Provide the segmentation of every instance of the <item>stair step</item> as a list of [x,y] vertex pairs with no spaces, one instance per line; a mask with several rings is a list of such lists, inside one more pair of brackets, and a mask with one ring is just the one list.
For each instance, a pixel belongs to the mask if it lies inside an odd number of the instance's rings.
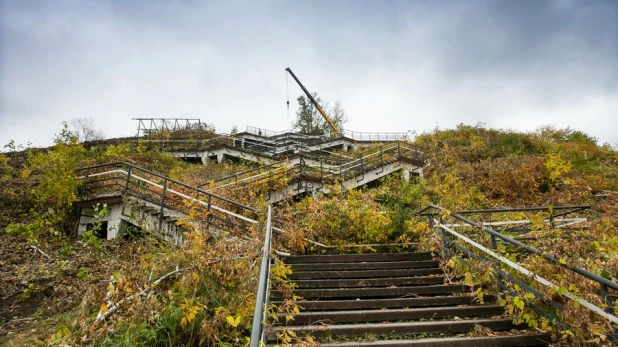
[[[453,317],[484,317],[500,315],[504,313],[504,307],[497,305],[470,305],[468,306],[434,307],[424,308],[400,309],[388,309],[345,311],[307,312],[302,312],[294,316],[292,324],[297,325],[301,324],[305,325],[322,322],[328,324],[340,323],[400,321],[405,320],[434,319]],[[285,314],[278,314],[280,322],[285,320]]]
[[[373,262],[351,263],[344,262],[338,263],[317,263],[291,264],[292,272],[303,271],[352,270],[368,270],[391,269],[403,269],[426,268],[434,268],[439,267],[439,262],[432,260],[421,260],[417,261],[405,261],[383,262]],[[284,261],[287,265],[291,265],[285,261]]]
[[[347,300],[308,301],[301,301],[295,302],[305,310],[318,310],[322,311],[329,310],[341,310],[368,309],[391,308],[420,307],[450,306],[459,305],[467,305],[476,303],[473,296],[468,296],[459,295],[455,296],[424,297],[416,298],[375,299]],[[484,295],[484,303],[496,303],[496,297],[492,295]],[[272,301],[271,304],[280,305],[284,303],[280,301]]]
[[415,277],[404,277],[386,278],[352,279],[329,279],[307,280],[298,280],[294,282],[299,289],[335,288],[374,287],[406,286],[425,285],[440,284],[444,283],[445,277],[443,276],[433,276],[429,277],[425,276],[419,276]]
[[[471,287],[466,285],[436,285],[432,286],[413,286],[382,288],[366,288],[322,289],[298,289],[294,290],[294,294],[306,299],[317,298],[336,298],[387,297],[413,295],[442,295],[447,294],[471,292]],[[272,298],[281,298],[283,294],[281,290],[273,290],[271,293]]]
[[448,333],[462,333],[467,332],[473,329],[476,324],[497,331],[512,330],[515,326],[510,319],[496,319],[489,318],[483,319],[435,321],[391,323],[377,323],[355,324],[298,326],[279,327],[275,327],[268,332],[268,339],[272,341],[276,338],[276,333],[283,330],[292,331],[301,337],[304,333],[308,333],[315,337],[318,337],[323,335],[347,337],[361,337],[368,333],[373,334],[381,334],[385,335],[394,334]]
[[545,334],[536,334],[532,335],[511,335],[497,336],[467,337],[424,338],[411,340],[386,340],[370,342],[354,342],[332,343],[322,343],[321,347],[351,347],[355,346],[362,347],[396,347],[411,346],[434,347],[476,347],[481,346],[504,347],[529,346],[546,346],[552,342],[551,335]]
[[287,256],[283,258],[284,263],[288,264],[327,263],[364,262],[408,261],[413,260],[431,260],[432,256],[430,252],[411,252],[409,253],[391,253],[369,254],[339,254],[317,255],[305,255]]
[[442,274],[443,270],[437,267],[433,268],[403,269],[366,270],[353,270],[311,271],[300,271],[294,272],[288,277],[293,280],[316,279],[350,279],[373,278],[402,277],[424,276],[429,275]]

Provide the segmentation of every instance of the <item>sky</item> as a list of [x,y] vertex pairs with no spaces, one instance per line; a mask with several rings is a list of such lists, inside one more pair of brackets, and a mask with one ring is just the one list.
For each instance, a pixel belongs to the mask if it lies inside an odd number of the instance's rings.
[[[29,0],[0,0],[0,147],[12,140],[39,146],[49,145],[62,127],[61,122],[90,116],[107,137],[135,135],[137,124],[132,118],[198,118],[227,133],[236,125],[241,131],[248,125],[273,130],[290,129],[302,91],[284,71],[289,66],[309,90],[332,102],[339,100],[347,114],[346,129],[356,131],[407,132],[423,133],[464,124],[527,131],[546,125],[583,130],[603,143],[618,144],[618,0],[497,1],[249,1]],[[288,94],[291,104],[289,112],[286,108]]]

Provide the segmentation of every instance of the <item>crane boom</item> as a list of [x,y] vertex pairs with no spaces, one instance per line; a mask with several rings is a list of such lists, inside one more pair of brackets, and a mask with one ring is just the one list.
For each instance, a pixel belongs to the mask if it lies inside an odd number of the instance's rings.
[[329,126],[333,131],[333,132],[337,134],[341,132],[334,122],[330,118],[309,92],[299,80],[289,67],[285,69],[293,78],[298,84],[309,99],[323,117]]

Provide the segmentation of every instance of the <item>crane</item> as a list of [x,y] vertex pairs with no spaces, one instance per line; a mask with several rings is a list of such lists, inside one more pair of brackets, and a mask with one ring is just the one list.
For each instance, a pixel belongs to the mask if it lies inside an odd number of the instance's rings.
[[309,92],[299,80],[289,67],[287,67],[286,70],[293,78],[296,81],[303,91],[325,120],[334,133],[337,134],[341,133],[341,132],[334,122],[330,118],[323,109]]

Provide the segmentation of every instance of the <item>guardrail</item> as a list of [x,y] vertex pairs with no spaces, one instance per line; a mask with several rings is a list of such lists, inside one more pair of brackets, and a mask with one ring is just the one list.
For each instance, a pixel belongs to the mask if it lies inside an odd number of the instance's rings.
[[[238,184],[248,184],[260,180],[267,179],[272,180],[287,174],[291,181],[296,180],[300,191],[301,178],[310,178],[325,184],[340,183],[354,177],[364,177],[364,173],[391,163],[404,160],[420,167],[424,165],[424,154],[414,147],[401,142],[394,144],[385,144],[368,150],[351,159],[339,157],[339,165],[332,164],[323,157],[315,158],[299,155],[300,159],[298,164],[286,166],[284,161],[279,162],[224,177],[212,182],[214,186],[209,189],[217,189]],[[313,166],[307,162],[314,162]],[[210,183],[199,186],[205,186]]]
[[211,226],[221,230],[240,232],[248,232],[253,225],[258,224],[258,210],[238,203],[234,201],[200,189],[129,163],[123,162],[112,163],[80,168],[76,172],[79,178],[84,180],[80,193],[83,200],[95,199],[115,194],[119,196],[132,196],[159,206],[159,229],[163,223],[164,209],[179,211],[187,214],[191,213],[198,217],[202,217],[206,227]]
[[268,307],[270,274],[270,269],[272,250],[272,216],[271,207],[269,204],[267,212],[267,220],[265,229],[264,244],[262,250],[260,273],[258,281],[258,285],[255,304],[250,341],[250,347],[258,347],[260,344],[265,342],[264,326],[263,322],[266,320],[266,308]]
[[343,130],[338,134],[334,134],[330,136],[322,134],[303,134],[296,132],[292,129],[280,131],[274,131],[247,125],[246,130],[247,133],[260,136],[267,138],[276,137],[287,135],[301,136],[305,139],[323,139],[321,140],[331,139],[339,137],[346,137],[354,140],[361,141],[379,142],[400,141],[408,138],[408,133],[403,132],[359,132],[348,130]]
[[[543,303],[558,311],[564,311],[563,305],[547,297],[527,283],[509,274],[503,267],[509,268],[544,286],[553,290],[560,290],[563,296],[579,304],[613,324],[618,324],[618,318],[614,313],[613,307],[615,294],[610,294],[611,290],[618,291],[618,283],[612,281],[597,275],[585,269],[570,264],[552,255],[542,252],[536,248],[532,247],[487,226],[487,224],[475,222],[463,216],[465,214],[519,212],[551,211],[551,216],[547,221],[554,227],[557,222],[568,222],[567,214],[583,211],[591,206],[569,206],[476,210],[451,212],[437,205],[429,205],[415,214],[428,217],[430,225],[438,229],[441,236],[444,257],[454,256],[471,266],[475,266],[465,258],[471,258],[483,261],[491,260],[495,262],[494,268],[498,275],[498,286],[516,296],[514,291],[504,284],[503,279],[510,281],[533,295]],[[499,242],[517,249],[526,253],[538,255],[556,267],[560,267],[598,284],[598,295],[604,305],[603,309],[576,294],[561,289],[549,280],[533,273],[523,265],[500,255],[497,250]],[[472,227],[480,233],[479,238],[484,234],[489,235],[490,247],[483,246],[481,240],[473,240],[471,235],[466,235],[453,229],[453,223],[448,224],[444,222],[445,218],[455,219],[458,223],[457,227],[465,226]],[[530,307],[541,316],[551,320],[556,320],[553,316],[549,315],[543,307],[531,304],[528,300],[524,299],[526,305]]]

